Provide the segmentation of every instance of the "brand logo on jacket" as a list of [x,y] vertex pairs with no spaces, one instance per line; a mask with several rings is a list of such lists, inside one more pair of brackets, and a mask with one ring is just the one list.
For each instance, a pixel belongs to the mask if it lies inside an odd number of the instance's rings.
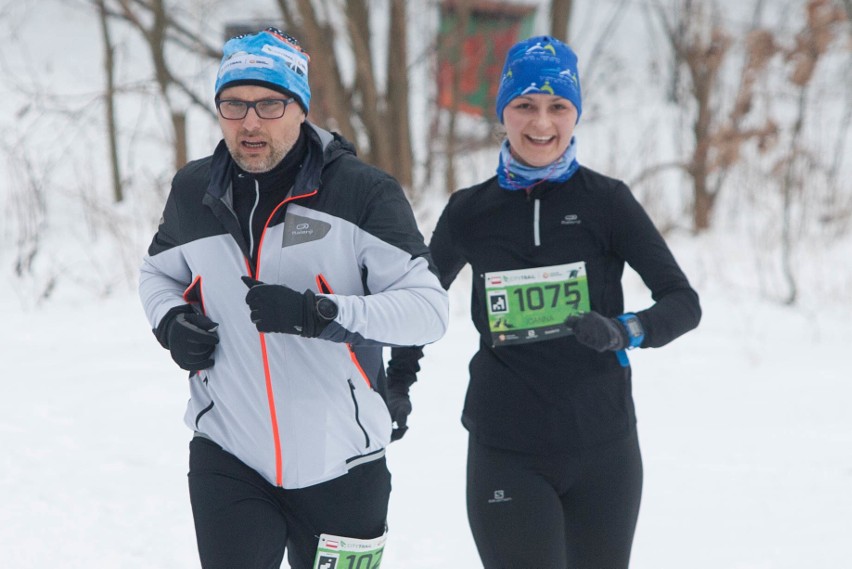
[[563,225],[578,225],[582,223],[578,215],[574,214],[566,214],[560,222]]
[[291,213],[287,213],[284,224],[284,233],[282,243],[282,247],[286,247],[309,242],[321,239],[327,235],[331,228],[329,223],[315,219],[308,218]]

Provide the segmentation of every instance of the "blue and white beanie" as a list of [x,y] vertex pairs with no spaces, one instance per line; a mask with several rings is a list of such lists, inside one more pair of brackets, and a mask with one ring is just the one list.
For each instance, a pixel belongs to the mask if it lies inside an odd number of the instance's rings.
[[536,36],[515,44],[508,52],[502,72],[496,103],[496,111],[499,122],[503,123],[503,112],[508,103],[520,95],[541,93],[560,96],[572,102],[578,111],[577,122],[582,112],[580,82],[577,68],[578,58],[571,48],[557,39],[549,36]]
[[215,86],[216,97],[225,87],[243,84],[261,85],[294,96],[307,115],[311,96],[308,80],[308,64],[311,58],[302,49],[297,40],[275,28],[268,28],[260,32],[234,37],[225,43]]

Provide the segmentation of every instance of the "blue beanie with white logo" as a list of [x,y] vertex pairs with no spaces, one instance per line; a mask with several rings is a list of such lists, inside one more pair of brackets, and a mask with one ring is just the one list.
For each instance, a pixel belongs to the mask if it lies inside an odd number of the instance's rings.
[[521,95],[530,94],[550,94],[568,99],[576,108],[578,113],[577,122],[582,112],[581,90],[577,66],[578,60],[577,56],[570,47],[557,39],[549,36],[536,36],[515,44],[508,52],[502,73],[496,101],[496,111],[499,122],[503,123],[503,111],[510,101]]
[[219,69],[215,87],[216,97],[225,87],[248,84],[264,86],[294,96],[307,115],[309,108],[311,95],[308,80],[308,64],[311,58],[302,49],[297,40],[275,28],[268,28],[260,32],[238,36],[226,41],[223,50],[223,56]]

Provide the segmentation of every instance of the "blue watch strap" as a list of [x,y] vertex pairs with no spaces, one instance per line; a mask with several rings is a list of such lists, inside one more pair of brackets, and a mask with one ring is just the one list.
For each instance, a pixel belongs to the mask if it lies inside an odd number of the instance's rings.
[[622,367],[628,367],[630,363],[627,355],[627,351],[641,346],[645,336],[644,328],[637,316],[633,313],[626,313],[616,317],[622,324],[628,336],[629,343],[625,350],[621,350],[616,352],[617,357],[619,362]]
[[626,313],[616,317],[623,325],[628,337],[629,343],[626,349],[633,349],[641,346],[645,336],[644,329],[641,322],[634,313]]

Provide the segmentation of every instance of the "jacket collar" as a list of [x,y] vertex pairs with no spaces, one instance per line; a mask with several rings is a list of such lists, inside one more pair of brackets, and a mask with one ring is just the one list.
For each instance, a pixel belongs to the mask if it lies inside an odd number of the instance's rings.
[[[305,120],[302,127],[304,132],[307,136],[308,145],[303,166],[297,174],[292,193],[294,197],[314,192],[319,189],[324,168],[344,154],[355,154],[354,146],[338,134],[329,132]],[[213,152],[207,194],[218,200],[226,199],[234,171],[237,167],[225,143],[222,139]]]

